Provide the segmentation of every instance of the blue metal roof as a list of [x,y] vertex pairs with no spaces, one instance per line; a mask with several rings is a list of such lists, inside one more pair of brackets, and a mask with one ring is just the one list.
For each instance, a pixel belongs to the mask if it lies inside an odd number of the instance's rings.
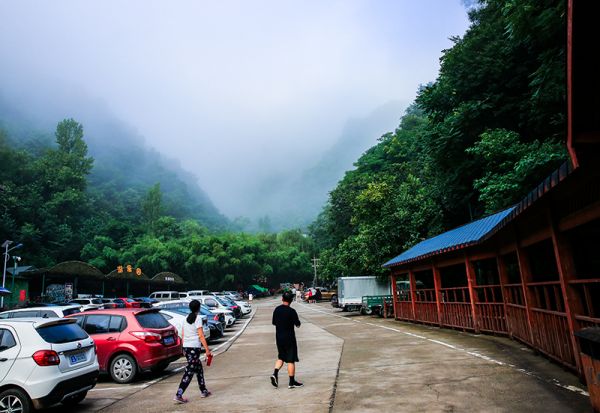
[[442,253],[448,251],[466,247],[475,244],[484,240],[488,234],[492,233],[502,222],[517,206],[513,206],[497,213],[464,225],[423,241],[414,246],[396,257],[385,263],[383,267],[391,267]]

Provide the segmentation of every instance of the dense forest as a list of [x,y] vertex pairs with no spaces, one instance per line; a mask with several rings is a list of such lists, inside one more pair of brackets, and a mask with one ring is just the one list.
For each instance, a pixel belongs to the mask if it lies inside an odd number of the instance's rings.
[[383,263],[421,240],[514,204],[542,179],[567,158],[565,146],[566,93],[565,80],[566,6],[565,0],[481,0],[469,9],[470,26],[464,36],[452,38],[453,46],[442,52],[440,72],[436,81],[420,88],[415,101],[406,111],[397,129],[381,137],[379,143],[364,153],[331,193],[326,205],[310,229],[320,254],[324,275],[331,279],[341,275],[384,274]]
[[[146,177],[133,170],[140,167],[139,153],[135,162],[118,159],[123,170],[111,172],[111,162],[102,162],[99,167],[88,153],[83,126],[71,118],[57,124],[53,146],[45,139],[25,145],[5,130],[0,130],[0,217],[0,238],[15,240],[24,244],[22,252],[23,264],[44,267],[66,260],[83,260],[108,273],[121,264],[131,264],[151,275],[167,270],[179,273],[194,287],[211,288],[237,288],[259,280],[271,286],[283,281],[310,279],[310,259],[314,253],[312,240],[298,231],[288,231],[277,234],[248,234],[227,232],[229,225],[206,204],[198,205],[198,199],[190,195],[185,182],[155,159],[151,169],[144,171]],[[170,187],[167,193],[162,191],[161,182],[148,186],[148,175],[152,178],[164,178]]]

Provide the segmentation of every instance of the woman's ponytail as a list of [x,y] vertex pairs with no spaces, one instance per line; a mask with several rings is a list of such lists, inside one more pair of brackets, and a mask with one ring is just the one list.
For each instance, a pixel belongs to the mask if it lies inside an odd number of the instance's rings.
[[186,320],[188,324],[194,324],[197,318],[198,313],[200,309],[200,302],[197,300],[192,300],[189,304],[190,313],[187,317]]

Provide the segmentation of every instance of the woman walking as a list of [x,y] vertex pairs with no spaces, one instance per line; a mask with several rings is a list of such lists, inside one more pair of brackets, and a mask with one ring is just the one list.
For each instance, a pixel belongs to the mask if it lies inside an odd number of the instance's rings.
[[203,398],[210,396],[211,392],[207,390],[205,383],[203,370],[200,358],[201,350],[202,345],[206,351],[206,357],[211,356],[203,331],[202,324],[202,318],[198,315],[200,310],[200,302],[197,300],[192,300],[189,304],[190,312],[183,324],[182,330],[183,342],[183,351],[188,363],[184,372],[184,374],[176,394],[174,401],[178,403],[187,403],[188,399],[182,396],[196,373],[201,394],[200,397]]

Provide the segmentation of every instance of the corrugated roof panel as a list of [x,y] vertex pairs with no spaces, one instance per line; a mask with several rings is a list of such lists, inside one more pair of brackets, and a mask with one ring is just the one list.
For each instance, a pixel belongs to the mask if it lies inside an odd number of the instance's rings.
[[497,213],[459,227],[423,241],[382,265],[385,267],[389,267],[415,260],[422,257],[431,255],[452,249],[456,249],[479,242],[509,215],[516,208],[513,206]]

